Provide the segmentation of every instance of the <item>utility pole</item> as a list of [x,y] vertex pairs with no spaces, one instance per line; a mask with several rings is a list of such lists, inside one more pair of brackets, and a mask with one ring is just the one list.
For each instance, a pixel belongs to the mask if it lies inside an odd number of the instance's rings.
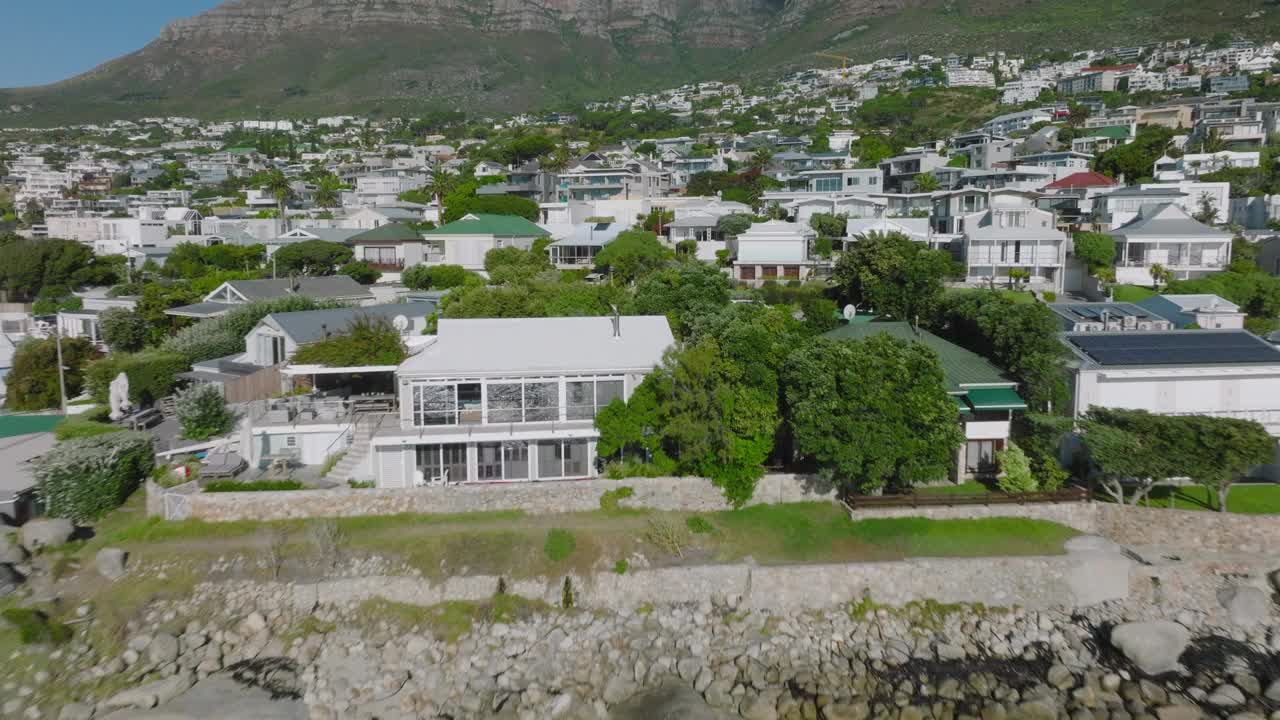
[[67,398],[64,371],[64,367],[61,344],[61,340],[60,317],[55,320],[55,337],[58,372],[60,399],[60,406],[63,416],[67,416]]

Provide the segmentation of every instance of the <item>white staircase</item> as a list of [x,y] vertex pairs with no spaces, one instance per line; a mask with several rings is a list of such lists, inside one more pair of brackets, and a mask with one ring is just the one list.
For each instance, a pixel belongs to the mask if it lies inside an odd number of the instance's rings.
[[371,440],[378,426],[376,423],[362,423],[357,424],[353,431],[353,439],[345,454],[328,474],[325,479],[346,485],[350,481],[366,481],[374,479],[372,473],[368,470],[366,461],[371,452]]

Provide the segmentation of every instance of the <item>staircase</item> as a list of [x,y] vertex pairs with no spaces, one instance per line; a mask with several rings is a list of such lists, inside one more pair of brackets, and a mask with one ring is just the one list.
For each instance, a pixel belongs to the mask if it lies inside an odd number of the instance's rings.
[[352,431],[353,439],[345,454],[325,478],[344,485],[351,481],[366,481],[374,479],[372,473],[362,468],[371,452],[371,440],[378,427],[378,422],[358,422]]

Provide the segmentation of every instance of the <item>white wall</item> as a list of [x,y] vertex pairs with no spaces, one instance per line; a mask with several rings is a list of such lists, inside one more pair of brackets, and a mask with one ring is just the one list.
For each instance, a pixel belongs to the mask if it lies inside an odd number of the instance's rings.
[[1262,423],[1273,436],[1280,437],[1280,362],[1272,366],[1235,368],[1178,368],[1082,370],[1077,373],[1075,407],[1078,416],[1091,406],[1145,410],[1158,414],[1205,414],[1254,420]]

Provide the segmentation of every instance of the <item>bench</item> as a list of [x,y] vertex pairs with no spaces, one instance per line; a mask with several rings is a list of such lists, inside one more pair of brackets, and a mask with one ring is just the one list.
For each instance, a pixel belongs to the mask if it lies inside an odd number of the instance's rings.
[[121,419],[118,423],[127,427],[131,430],[137,431],[148,428],[163,421],[164,417],[160,411],[154,408],[147,409],[138,411]]

